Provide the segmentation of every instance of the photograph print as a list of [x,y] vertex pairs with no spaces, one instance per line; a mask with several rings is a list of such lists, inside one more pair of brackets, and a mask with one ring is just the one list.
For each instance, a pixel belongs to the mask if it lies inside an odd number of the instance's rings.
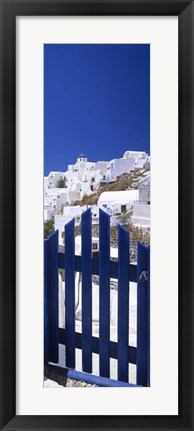
[[133,390],[137,387],[151,387],[150,373],[150,188],[150,44],[44,44],[44,50],[44,332],[44,368],[43,372],[44,388],[61,387],[126,387]]

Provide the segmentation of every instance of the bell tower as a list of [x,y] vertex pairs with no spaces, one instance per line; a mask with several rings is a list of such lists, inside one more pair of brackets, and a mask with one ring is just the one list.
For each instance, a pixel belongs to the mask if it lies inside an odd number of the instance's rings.
[[77,164],[82,167],[84,167],[88,160],[86,156],[82,153],[78,156],[77,160]]

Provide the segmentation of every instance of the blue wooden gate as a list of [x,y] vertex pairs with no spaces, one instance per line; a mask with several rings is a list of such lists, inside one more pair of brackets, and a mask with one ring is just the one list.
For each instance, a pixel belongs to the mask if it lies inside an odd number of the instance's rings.
[[[65,242],[64,253],[58,252],[58,230],[51,234],[49,238],[44,241],[44,300],[45,304],[44,321],[44,342],[45,366],[56,373],[83,380],[102,386],[150,386],[150,259],[150,248],[138,241],[137,265],[130,264],[130,236],[128,230],[118,224],[118,261],[111,261],[110,256],[110,217],[100,209],[99,216],[99,258],[92,258],[92,231],[91,210],[87,209],[82,215],[81,225],[82,245],[82,256],[75,255],[75,247],[74,218],[65,225]],[[130,346],[128,342],[129,338],[129,281],[137,283],[137,347]],[[110,341],[110,278],[118,279],[118,342]],[[99,338],[92,336],[92,275],[99,275]],[[75,333],[75,271],[82,273],[82,333]],[[58,268],[65,269],[65,329],[58,328]],[[118,359],[118,380],[110,379],[110,358]],[[52,364],[57,364],[59,359],[59,344],[66,345],[66,361],[63,368]],[[75,370],[75,348],[82,349],[82,373]],[[92,353],[99,354],[99,376],[92,376]],[[136,385],[129,383],[128,368],[129,363],[136,364]]]

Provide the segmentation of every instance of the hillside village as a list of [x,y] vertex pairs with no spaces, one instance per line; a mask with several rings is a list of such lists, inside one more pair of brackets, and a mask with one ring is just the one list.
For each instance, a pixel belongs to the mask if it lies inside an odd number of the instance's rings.
[[149,243],[150,219],[150,157],[147,153],[139,151],[126,151],[121,158],[105,161],[90,162],[84,153],[79,155],[75,164],[69,165],[67,171],[63,172],[50,172],[48,176],[44,178],[44,218],[45,222],[54,219],[54,229],[59,229],[59,243],[63,244],[63,235],[64,225],[73,218],[75,218],[77,236],[80,232],[79,228],[80,226],[81,214],[89,207],[91,207],[92,217],[93,236],[98,237],[99,209],[101,209],[110,215],[111,232],[114,238],[117,231],[116,227],[119,222],[129,228],[132,233],[132,239],[139,239]]
[[[118,260],[118,241],[117,237],[118,231],[117,226],[119,222],[130,230],[130,263],[137,264],[137,239],[148,244],[150,241],[150,156],[144,152],[126,151],[121,159],[114,159],[110,161],[104,161],[90,162],[84,154],[79,155],[75,164],[68,166],[67,172],[51,172],[44,180],[44,215],[45,223],[52,222],[52,227],[59,230],[59,251],[64,252],[64,225],[73,218],[75,218],[75,254],[80,256],[82,252],[81,229],[81,214],[90,206],[92,215],[92,257],[98,257],[99,247],[99,209],[105,211],[110,217],[111,234],[110,249],[110,260]],[[118,296],[118,280],[110,277],[110,339],[116,342],[118,330],[117,324]],[[135,347],[137,343],[137,284],[130,281],[130,295],[129,299],[130,309],[129,335],[130,345]],[[92,274],[92,331],[95,336],[99,338],[99,276]],[[75,328],[77,333],[82,332],[82,276],[79,272],[75,272]],[[64,329],[65,323],[64,305],[65,299],[65,283],[64,270],[59,270],[59,326]],[[130,363],[129,376],[132,383],[136,384],[136,366]],[[112,361],[110,365],[110,377],[117,380],[117,372],[116,361]],[[82,370],[81,350],[76,349],[76,370]],[[65,349],[60,345],[59,364],[63,368],[65,361]],[[93,359],[93,374],[99,375],[98,354]],[[86,384],[81,382],[71,381],[67,385],[81,386]],[[44,386],[53,386],[53,382],[47,379]]]

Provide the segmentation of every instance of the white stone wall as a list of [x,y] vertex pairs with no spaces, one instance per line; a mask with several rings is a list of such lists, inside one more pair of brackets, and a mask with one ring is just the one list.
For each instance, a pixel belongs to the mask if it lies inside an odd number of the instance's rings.
[[127,159],[127,158],[132,157],[135,159],[135,169],[139,169],[144,167],[150,160],[150,156],[145,152],[139,151],[131,151],[129,150],[124,153],[123,157]]
[[64,231],[64,226],[67,222],[71,220],[71,218],[61,215],[55,215],[54,218],[54,224],[55,230],[59,229],[59,244],[63,244],[64,243],[63,239],[63,235],[62,234]]
[[134,169],[135,163],[135,162],[134,158],[130,157],[128,158],[114,159],[110,161],[110,165],[108,166],[106,174],[106,178],[109,180],[116,180],[117,176],[123,174],[121,173],[129,172]]
[[81,215],[87,208],[86,204],[85,206],[79,207],[81,206],[65,206],[63,209],[63,214],[64,216],[73,218],[78,216],[82,216]]
[[64,189],[65,191],[66,194],[66,190],[65,189],[62,188],[53,187],[53,188],[45,190],[45,196],[56,196],[63,192],[64,193]]
[[80,194],[81,192],[81,196],[82,198],[84,194],[85,194],[89,195],[93,193],[91,189],[90,184],[89,182],[84,182],[83,181],[81,190]]
[[61,211],[63,207],[63,205],[65,205],[67,201],[67,198],[68,192],[64,192],[64,189],[52,188],[54,189],[49,189],[45,192],[44,199],[44,204],[51,207],[57,211]]
[[[108,164],[109,166],[109,162],[105,161],[99,161],[97,162],[96,163],[94,169],[96,170],[100,170],[100,174],[102,175],[106,172],[107,168]],[[92,170],[92,169],[93,168],[89,169]]]
[[128,150],[124,153],[123,157],[126,158],[132,157],[136,160],[134,161],[137,162],[141,159],[147,159],[147,153],[140,151],[132,151]]
[[139,198],[140,202],[144,203],[148,202],[146,203],[150,202],[150,175],[148,175],[139,181]]
[[68,188],[68,191],[76,192],[80,194],[82,190],[82,185],[81,181],[80,181],[76,179],[75,178],[73,182],[73,179]]
[[70,191],[70,189],[67,193],[67,202],[70,206],[72,202],[76,200],[79,200],[80,198],[80,192],[74,191]]
[[48,176],[47,176],[45,177],[44,178],[44,192],[48,187]]
[[136,226],[144,228],[150,228],[150,205],[144,205],[138,204],[133,206],[133,214],[131,218],[131,222]]
[[[83,166],[74,166],[74,169],[68,170],[68,172],[67,176],[68,180],[67,184],[70,191],[79,191],[83,197],[84,194],[90,194],[98,187],[100,183],[101,177],[100,169],[96,170],[95,168],[95,164],[91,164],[87,163],[82,167]],[[90,166],[92,165],[93,167]]]
[[[64,228],[65,224],[72,220],[74,217],[75,219],[75,225],[78,225],[80,222],[77,221],[76,218],[79,214],[75,215],[75,213],[73,216],[71,212],[68,215],[68,213],[65,215],[58,215],[58,214],[54,216],[54,222],[55,230],[59,229],[59,244],[64,244]],[[76,207],[79,208],[81,207]],[[81,211],[80,214],[81,216]],[[72,208],[71,206],[70,208]]]
[[53,188],[57,187],[57,186],[59,179],[63,179],[65,175],[65,173],[61,172],[50,172],[48,178],[47,183],[47,187],[49,188]]
[[44,206],[44,218],[45,222],[47,220],[51,220],[52,216],[53,216],[54,210],[51,208],[45,208]]
[[129,191],[103,192],[100,196],[98,202],[98,207],[104,210],[104,208],[111,208],[113,212],[113,213],[118,210],[120,211],[121,207],[121,205],[126,205],[126,206],[128,210],[131,206],[131,205],[138,201],[139,201],[139,191],[137,190],[127,190]]

